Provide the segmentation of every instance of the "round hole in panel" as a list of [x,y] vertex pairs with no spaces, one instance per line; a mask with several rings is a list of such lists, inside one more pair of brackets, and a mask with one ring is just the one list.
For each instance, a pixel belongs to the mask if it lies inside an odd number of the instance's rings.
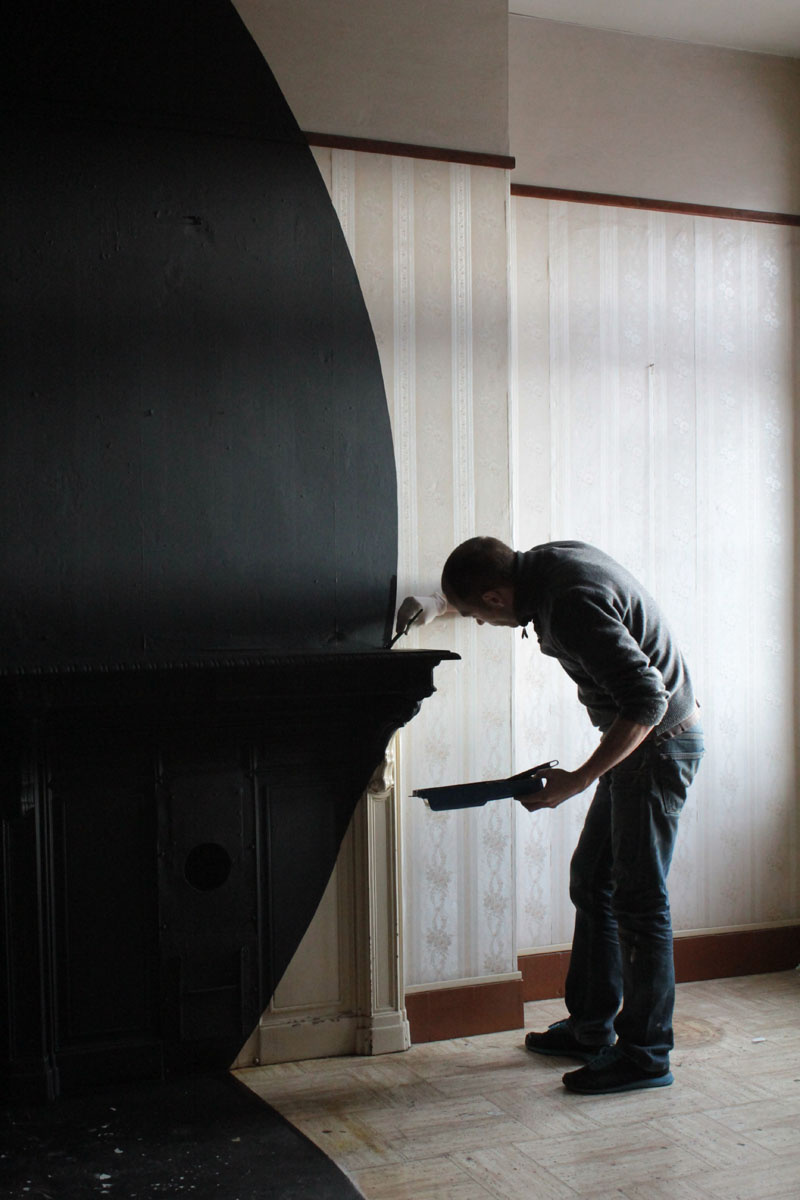
[[196,845],[187,855],[184,868],[184,877],[191,886],[200,891],[210,891],[220,887],[228,880],[232,866],[232,861],[226,849],[217,843],[206,842]]

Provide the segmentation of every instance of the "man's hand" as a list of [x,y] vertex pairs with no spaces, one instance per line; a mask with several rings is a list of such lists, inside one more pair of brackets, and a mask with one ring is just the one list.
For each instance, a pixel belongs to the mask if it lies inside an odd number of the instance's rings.
[[542,770],[538,775],[547,782],[543,792],[517,797],[529,813],[545,808],[555,808],[569,798],[582,792],[601,776],[629,756],[645,740],[653,727],[642,725],[620,716],[610,726],[596,750],[580,768],[572,772],[556,768]]
[[516,797],[529,813],[546,808],[555,808],[568,799],[584,790],[588,785],[579,772],[571,772],[556,767],[541,771],[538,777],[545,780],[545,788],[539,792]]
[[395,629],[397,633],[404,631],[413,617],[415,624],[426,625],[439,616],[444,614],[448,607],[446,599],[442,594],[437,592],[430,596],[409,596],[404,599],[398,610]]

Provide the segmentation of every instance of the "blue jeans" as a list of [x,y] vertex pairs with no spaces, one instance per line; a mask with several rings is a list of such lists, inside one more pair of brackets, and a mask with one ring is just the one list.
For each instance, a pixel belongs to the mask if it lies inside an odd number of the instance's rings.
[[666,881],[676,840],[679,816],[704,752],[703,730],[698,722],[685,733],[658,742],[652,735],[627,758],[600,779],[571,863],[570,895],[577,914],[565,995],[572,1033],[583,1043],[599,1046],[617,1041],[620,1050],[640,1067],[653,1072],[667,1070],[673,1043],[672,1020],[675,987],[671,919]]

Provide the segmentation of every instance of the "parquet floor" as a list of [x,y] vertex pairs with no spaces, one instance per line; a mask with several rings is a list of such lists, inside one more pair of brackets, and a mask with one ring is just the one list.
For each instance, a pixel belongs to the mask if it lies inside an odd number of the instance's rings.
[[[677,1047],[672,1060],[676,1083],[670,1088],[593,1098],[567,1094],[559,1079],[578,1062],[534,1056],[524,1050],[520,1031],[414,1046],[406,1053],[372,1058],[327,1059],[244,1070],[238,1076],[315,1142],[346,1172],[367,1200],[762,1200],[800,1200],[800,971],[679,985],[675,1025]],[[560,1000],[526,1004],[526,1028],[542,1028],[565,1014]]]

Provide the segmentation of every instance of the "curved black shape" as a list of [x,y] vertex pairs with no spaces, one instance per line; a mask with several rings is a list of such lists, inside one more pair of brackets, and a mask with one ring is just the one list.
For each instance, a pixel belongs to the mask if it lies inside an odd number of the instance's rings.
[[5,204],[4,272],[13,280],[1,316],[7,347],[0,446],[0,663],[47,662],[170,647],[255,647],[279,650],[380,647],[397,548],[396,481],[387,406],[374,339],[349,252],[314,159],[263,58],[229,0],[144,0],[122,5],[99,0],[41,0],[18,7],[10,22],[2,66]]
[[316,1197],[320,1200],[358,1200],[362,1195],[326,1154],[235,1078],[222,1072],[162,1083],[138,1083],[99,1089],[61,1101],[57,1107],[0,1111],[0,1128],[5,1152],[0,1167],[0,1194],[5,1196],[44,1195],[80,1198],[104,1193],[103,1180],[114,1180],[108,1190],[111,1195],[215,1196],[220,1200],[236,1196],[273,1200],[295,1200],[299,1197]]
[[396,479],[388,415],[376,346],[349,252],[315,162],[260,52],[228,0],[30,0],[9,16],[0,57],[4,211],[2,267],[11,281],[0,317],[7,348],[0,402],[0,776],[0,849],[16,870],[0,882],[0,923],[13,934],[0,949],[0,1025],[14,1030],[0,1067],[18,1096],[53,1095],[93,1082],[228,1065],[257,1021],[317,908],[353,810],[390,737],[432,689],[432,660],[382,653],[397,546]]

